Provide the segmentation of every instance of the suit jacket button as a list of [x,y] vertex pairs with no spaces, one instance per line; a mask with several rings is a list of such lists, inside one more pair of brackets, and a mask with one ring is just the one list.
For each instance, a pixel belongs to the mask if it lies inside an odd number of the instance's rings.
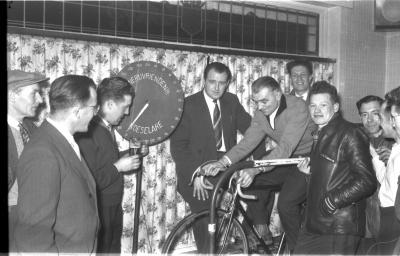
[[92,194],[91,193],[88,194],[90,199],[91,197],[92,199]]

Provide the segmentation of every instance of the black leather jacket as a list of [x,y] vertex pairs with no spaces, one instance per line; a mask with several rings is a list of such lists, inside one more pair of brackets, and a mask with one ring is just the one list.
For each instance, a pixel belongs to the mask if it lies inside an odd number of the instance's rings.
[[[306,228],[308,232],[319,234],[342,234],[363,236],[365,232],[365,199],[369,196],[373,194],[377,187],[377,180],[372,165],[369,147],[368,136],[356,125],[344,120],[341,116],[336,114],[325,127],[322,128],[319,134],[318,140],[311,154],[311,175],[308,189],[306,215]],[[324,214],[321,207],[326,197],[329,197],[336,209],[333,214]]]

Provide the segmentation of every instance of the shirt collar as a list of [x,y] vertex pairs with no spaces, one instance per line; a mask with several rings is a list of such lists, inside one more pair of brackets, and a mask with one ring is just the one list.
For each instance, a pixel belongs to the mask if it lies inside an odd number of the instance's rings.
[[21,122],[19,122],[13,117],[9,115],[7,115],[7,121],[8,125],[16,129],[19,129],[19,123]]
[[111,124],[105,119],[103,117],[99,116],[100,120],[102,120],[102,121],[105,125],[106,127],[111,128]]
[[73,136],[64,126],[60,124],[56,121],[51,119],[52,118],[47,117],[46,120],[52,125],[66,138],[68,142],[74,146],[75,146],[76,143],[73,137]]
[[296,92],[295,91],[295,95],[296,97],[300,97],[305,101],[306,101],[308,96],[309,91],[307,90],[305,93],[301,94],[301,95]]
[[[210,97],[209,97],[205,91],[206,90],[203,90],[203,94],[207,104],[214,104],[214,100]],[[217,103],[219,104],[219,99],[217,99]]]
[[274,120],[278,111],[279,107],[275,109],[269,116],[270,116],[270,120]]

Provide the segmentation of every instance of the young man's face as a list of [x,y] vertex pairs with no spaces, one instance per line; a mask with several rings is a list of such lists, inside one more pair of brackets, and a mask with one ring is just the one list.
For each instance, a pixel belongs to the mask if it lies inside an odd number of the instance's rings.
[[312,74],[310,74],[308,70],[305,66],[299,65],[298,66],[294,66],[291,70],[290,75],[290,80],[293,87],[293,90],[297,93],[301,95],[309,90],[310,84],[312,80]]
[[396,132],[397,138],[399,138],[400,140],[400,108],[396,107],[397,106],[392,106],[391,109],[391,118],[392,124]]
[[105,104],[107,109],[106,111],[102,110],[106,114],[105,116],[106,120],[112,125],[117,125],[121,122],[124,117],[124,116],[129,114],[130,107],[132,103],[132,96],[130,95],[124,95],[122,99],[123,100],[116,100],[118,101],[112,100],[108,100]]
[[394,138],[395,136],[395,131],[390,119],[390,113],[386,112],[387,101],[386,103],[386,101],[381,105],[380,112],[380,116],[381,120],[380,125],[382,129],[383,133],[383,136],[386,138]]
[[380,114],[379,116],[380,108],[380,103],[377,101],[370,101],[372,102],[363,103],[360,108],[360,113],[361,121],[363,125],[370,135],[372,135],[376,134],[381,130],[380,125]]
[[311,95],[310,100],[309,109],[311,117],[315,124],[317,124],[319,128],[321,128],[327,124],[331,119],[335,113],[339,111],[339,104],[332,101],[330,95],[327,93],[318,93],[320,94],[315,94]]
[[225,72],[221,73],[220,73],[213,69],[210,69],[206,77],[204,89],[207,95],[214,100],[221,98],[228,86],[229,85],[228,76]]

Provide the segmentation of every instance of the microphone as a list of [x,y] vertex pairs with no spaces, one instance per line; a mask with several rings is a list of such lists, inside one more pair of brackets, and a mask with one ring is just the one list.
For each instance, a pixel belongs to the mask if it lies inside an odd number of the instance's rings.
[[129,155],[140,155],[141,153],[141,142],[138,140],[130,140],[129,143]]

